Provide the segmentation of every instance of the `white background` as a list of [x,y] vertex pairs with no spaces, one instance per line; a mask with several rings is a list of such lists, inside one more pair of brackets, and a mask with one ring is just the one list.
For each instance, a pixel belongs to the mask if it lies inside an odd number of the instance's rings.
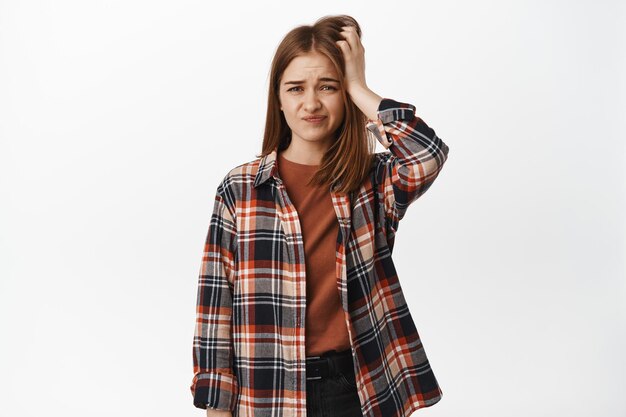
[[622,1],[596,1],[278,2],[1,0],[0,17],[0,413],[5,416],[199,416],[190,392],[197,275],[217,184],[231,167],[253,160],[261,149],[270,60],[280,40],[290,29],[328,14],[350,13],[362,24],[369,87],[380,95],[416,104],[417,112],[451,148],[448,161],[434,186],[410,208],[397,234],[394,260],[418,330],[444,395],[440,403],[416,412],[424,416],[582,416],[622,417],[626,415],[625,147],[626,129],[626,9]]

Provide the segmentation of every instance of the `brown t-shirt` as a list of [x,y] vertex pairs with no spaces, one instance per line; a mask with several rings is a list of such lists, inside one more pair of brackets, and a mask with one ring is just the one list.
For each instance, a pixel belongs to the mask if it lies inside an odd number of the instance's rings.
[[336,281],[336,243],[339,230],[338,221],[333,207],[329,186],[312,186],[306,185],[320,165],[306,165],[293,162],[285,158],[278,152],[278,173],[286,188],[289,198],[295,206],[300,222],[305,247],[307,305],[306,310],[305,336],[306,356],[315,356],[330,350],[340,351],[350,348],[350,342]]

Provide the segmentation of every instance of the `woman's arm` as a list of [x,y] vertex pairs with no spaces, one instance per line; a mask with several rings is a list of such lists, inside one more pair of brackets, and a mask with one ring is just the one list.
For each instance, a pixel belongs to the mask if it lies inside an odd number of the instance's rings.
[[377,191],[383,198],[388,240],[392,242],[400,220],[404,217],[409,206],[429,189],[439,174],[448,157],[449,148],[421,118],[415,115],[415,108],[412,104],[399,102],[385,97],[379,105],[377,118],[367,124],[367,130],[389,151],[377,154],[377,164],[375,170],[375,180]]
[[386,218],[386,225],[391,239],[410,204],[426,192],[437,177],[447,158],[449,148],[423,120],[415,114],[415,105],[403,103],[387,98],[383,98],[369,89],[365,81],[365,68],[364,49],[355,28],[348,26],[341,32],[345,39],[336,42],[342,52],[346,63],[345,78],[346,89],[352,100],[369,119],[366,128],[390,153],[379,156],[379,164],[376,168],[376,175],[379,191],[384,197],[384,207]]
[[193,364],[194,376],[191,387],[195,407],[213,409],[206,414],[217,415],[218,411],[233,411],[238,392],[238,382],[233,370],[232,320],[233,289],[235,271],[236,231],[236,223],[234,211],[228,202],[223,180],[218,187],[215,197],[213,211],[206,237],[198,280],[196,319],[193,343]]

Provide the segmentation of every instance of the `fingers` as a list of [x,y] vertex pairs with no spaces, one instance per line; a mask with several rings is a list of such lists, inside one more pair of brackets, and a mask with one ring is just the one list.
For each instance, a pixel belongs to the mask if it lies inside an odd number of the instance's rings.
[[340,40],[336,41],[337,46],[341,49],[344,54],[347,54],[351,52],[351,48],[349,44],[346,40]]
[[343,38],[335,42],[341,51],[346,64],[345,75],[347,89],[350,90],[350,85],[365,85],[364,76],[364,49],[362,45],[356,28],[352,26],[343,26],[340,34]]
[[355,27],[351,26],[343,26],[342,28],[343,30],[339,33],[347,40],[343,41],[337,41],[341,44],[347,45],[350,50],[358,50],[362,48],[361,42]]

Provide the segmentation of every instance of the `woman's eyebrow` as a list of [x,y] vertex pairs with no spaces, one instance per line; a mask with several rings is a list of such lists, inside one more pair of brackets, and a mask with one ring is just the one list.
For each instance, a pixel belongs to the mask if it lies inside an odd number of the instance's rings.
[[[318,79],[320,80],[318,81],[325,82],[334,82],[339,83],[339,81],[333,78],[327,77],[322,77]],[[284,83],[285,85],[290,84],[302,84],[306,82],[303,80],[297,80],[295,81],[288,81]]]

